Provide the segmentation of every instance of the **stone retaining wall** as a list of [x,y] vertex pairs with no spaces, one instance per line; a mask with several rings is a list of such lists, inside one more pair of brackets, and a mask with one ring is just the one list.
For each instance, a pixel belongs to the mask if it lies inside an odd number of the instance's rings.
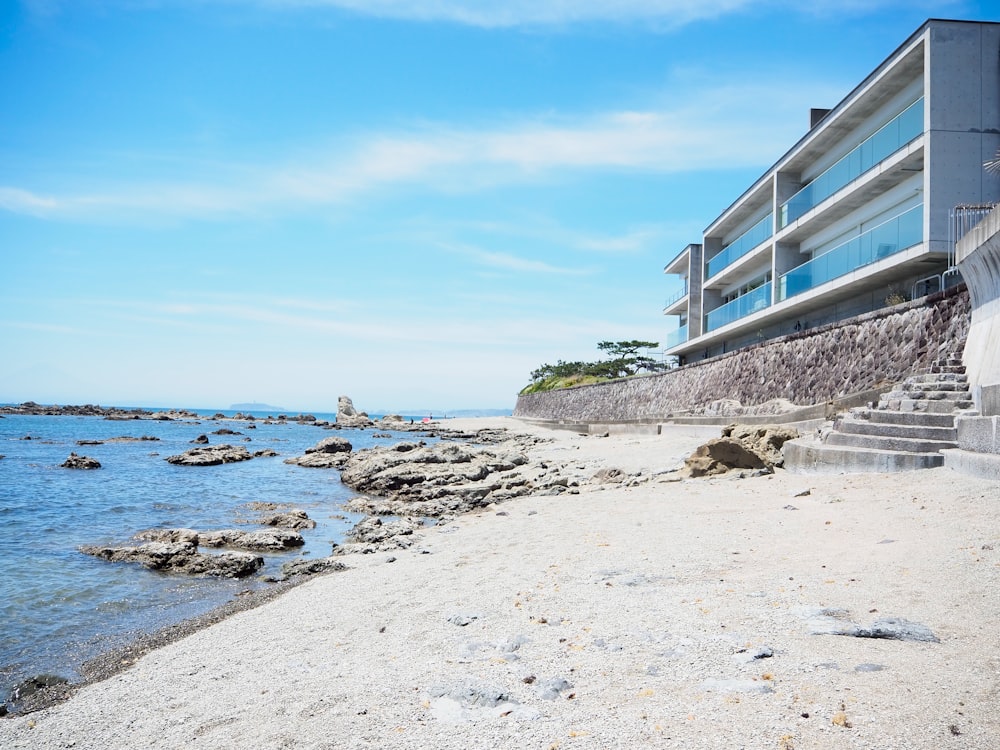
[[914,301],[769,341],[663,373],[553,391],[518,396],[514,417],[586,423],[607,423],[663,420],[675,414],[697,409],[720,399],[735,399],[747,407],[782,398],[799,405],[818,404],[895,383],[930,366],[944,350],[960,354],[969,328],[970,306],[968,293],[963,285]]

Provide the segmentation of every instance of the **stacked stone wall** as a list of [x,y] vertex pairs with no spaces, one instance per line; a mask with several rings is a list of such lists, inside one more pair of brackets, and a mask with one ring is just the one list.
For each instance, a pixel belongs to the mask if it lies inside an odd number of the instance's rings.
[[970,311],[969,296],[964,285],[914,301],[759,344],[658,374],[519,396],[514,414],[519,417],[576,422],[617,422],[661,420],[724,399],[736,399],[746,407],[781,398],[805,407],[896,383],[931,366],[944,350],[960,353],[969,329]]

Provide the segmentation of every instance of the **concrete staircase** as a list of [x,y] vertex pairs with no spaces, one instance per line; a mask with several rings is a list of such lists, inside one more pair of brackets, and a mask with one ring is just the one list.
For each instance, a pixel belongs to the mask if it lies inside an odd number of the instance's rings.
[[944,466],[944,455],[939,451],[957,446],[956,412],[971,408],[972,399],[961,357],[946,353],[925,373],[912,376],[881,397],[877,405],[853,410],[837,417],[831,428],[822,429],[817,435],[788,442],[784,446],[785,467],[792,472],[813,473],[895,472]]

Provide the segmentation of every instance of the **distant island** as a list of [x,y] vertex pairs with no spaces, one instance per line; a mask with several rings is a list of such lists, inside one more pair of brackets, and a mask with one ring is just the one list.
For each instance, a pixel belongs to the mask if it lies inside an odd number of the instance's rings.
[[234,404],[229,407],[230,410],[243,411],[263,411],[284,412],[288,410],[284,407],[271,405],[263,403],[251,402],[246,403],[240,403]]

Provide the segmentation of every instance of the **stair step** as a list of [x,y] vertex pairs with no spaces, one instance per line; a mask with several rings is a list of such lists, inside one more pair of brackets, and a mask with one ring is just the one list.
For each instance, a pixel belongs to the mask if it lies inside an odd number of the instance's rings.
[[[916,384],[941,383],[967,384],[967,377],[965,374],[953,373],[925,373],[911,376],[906,378],[904,382],[905,385]],[[941,388],[941,390],[949,390],[946,388]]]
[[954,414],[950,411],[943,413],[937,413],[925,411],[870,410],[866,417],[869,422],[896,425],[907,425],[948,428],[954,427],[955,421]]
[[945,448],[957,447],[957,443],[950,440],[916,439],[900,437],[858,434],[834,431],[828,434],[825,441],[826,445],[851,447],[894,452],[923,453],[935,452]]
[[879,450],[825,444],[811,438],[802,438],[786,442],[783,447],[784,463],[786,470],[800,474],[819,473],[833,474],[848,473],[897,472],[939,467],[944,464],[944,455],[940,453],[914,453]]
[[966,369],[964,365],[932,365],[929,369],[929,373],[945,373],[964,374],[966,373]]
[[912,382],[913,378],[908,378],[901,387],[902,390],[927,393],[936,392],[968,392],[968,382],[963,382],[933,380],[920,382]]
[[945,441],[952,442],[957,441],[957,428],[953,426],[932,426],[917,424],[882,422],[873,422],[863,418],[842,418],[837,420],[834,429],[839,432],[853,434],[892,438],[903,438],[917,440]]

